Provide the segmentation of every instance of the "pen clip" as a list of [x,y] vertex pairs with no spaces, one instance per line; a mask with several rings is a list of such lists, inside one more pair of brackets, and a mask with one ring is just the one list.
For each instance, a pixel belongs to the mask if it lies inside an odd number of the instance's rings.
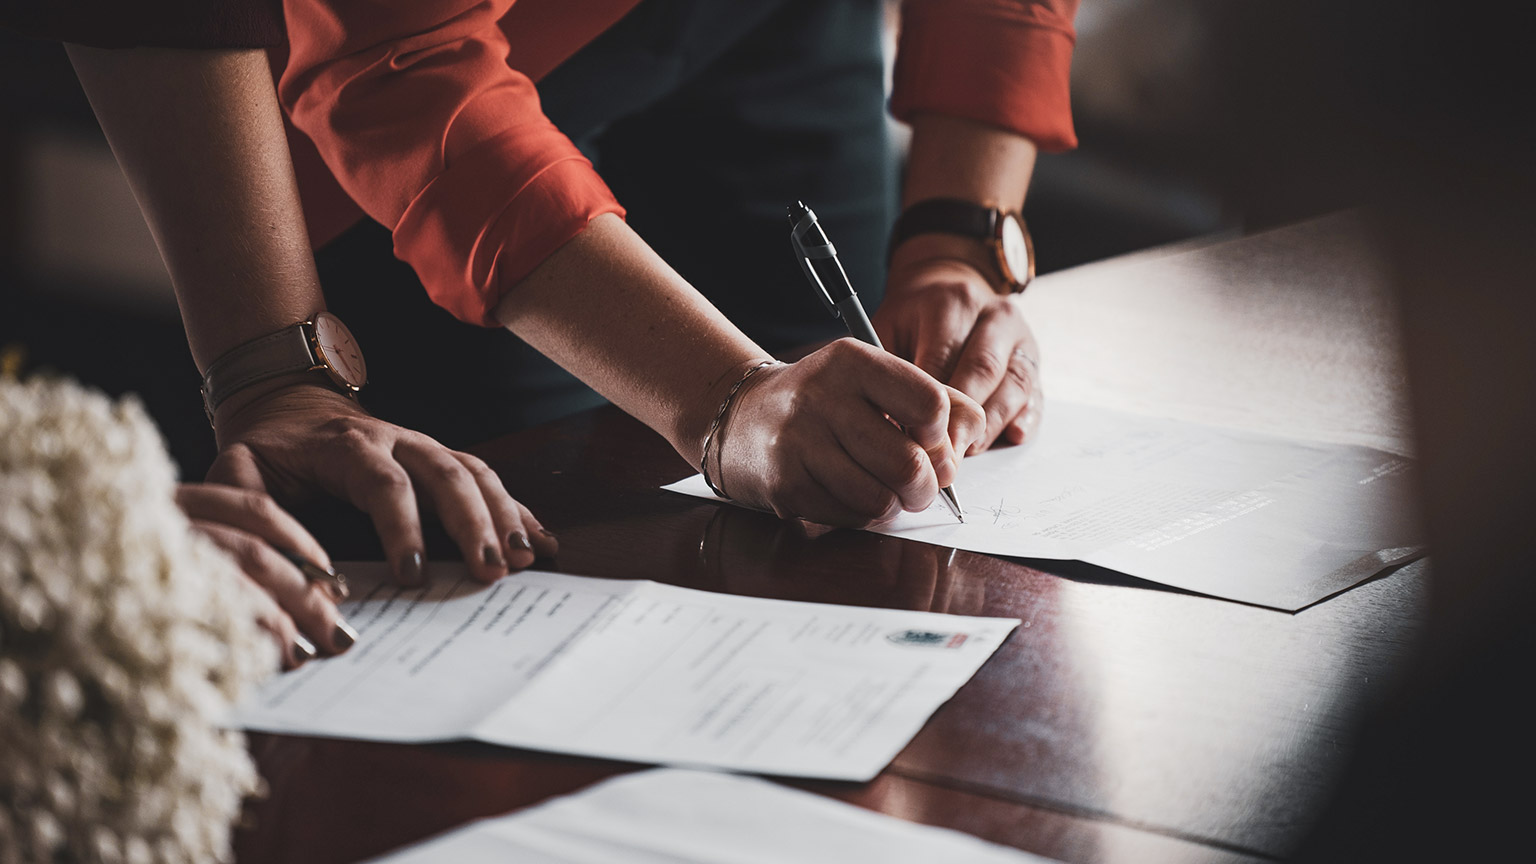
[[815,216],[809,207],[805,207],[800,219],[792,226],[791,241],[799,265],[817,292],[820,299],[829,312],[835,317],[840,318],[842,313],[833,300],[826,286],[810,262],[812,258],[832,258],[837,253],[831,243],[807,248],[804,244],[803,238],[815,225]]

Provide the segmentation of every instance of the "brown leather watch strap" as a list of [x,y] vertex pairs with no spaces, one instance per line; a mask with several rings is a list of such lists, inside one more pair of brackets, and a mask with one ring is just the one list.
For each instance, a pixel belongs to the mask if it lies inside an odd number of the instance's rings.
[[892,253],[904,241],[915,235],[930,233],[954,234],[984,241],[990,240],[994,236],[999,212],[996,208],[988,207],[964,199],[934,198],[914,203],[901,214],[893,228],[888,253]]

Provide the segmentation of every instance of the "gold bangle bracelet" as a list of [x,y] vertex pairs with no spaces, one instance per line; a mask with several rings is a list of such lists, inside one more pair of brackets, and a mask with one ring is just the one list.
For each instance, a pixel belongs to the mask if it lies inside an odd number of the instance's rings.
[[772,359],[765,359],[748,369],[732,386],[723,400],[704,439],[700,467],[700,471],[706,484],[715,495],[721,498],[729,498],[722,488],[711,479],[708,468],[710,448],[736,395],[748,379],[765,367],[779,365],[779,361]]

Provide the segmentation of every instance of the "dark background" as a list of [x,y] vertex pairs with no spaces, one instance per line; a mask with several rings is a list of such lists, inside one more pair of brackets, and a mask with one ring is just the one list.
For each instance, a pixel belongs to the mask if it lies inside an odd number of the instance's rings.
[[[137,392],[159,423],[185,478],[199,478],[213,457],[212,439],[197,396],[198,377],[186,347],[166,275],[61,47],[0,32],[0,219],[0,341],[25,348],[28,368],[62,371],[114,394]],[[1078,20],[1079,40],[1074,71],[1075,114],[1082,146],[1073,153],[1042,157],[1026,208],[1043,273],[1154,245],[1221,231],[1250,230],[1316,211],[1304,208],[1255,221],[1222,197],[1197,120],[1212,94],[1209,79],[1214,23],[1204,3],[1187,0],[1087,3]]]

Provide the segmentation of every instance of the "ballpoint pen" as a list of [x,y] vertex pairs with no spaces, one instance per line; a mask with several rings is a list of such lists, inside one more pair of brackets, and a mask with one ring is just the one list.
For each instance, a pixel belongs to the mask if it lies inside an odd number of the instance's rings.
[[315,563],[287,549],[278,547],[277,551],[286,559],[301,571],[307,582],[324,584],[338,602],[348,599],[350,594],[345,577],[333,569]]
[[[883,347],[836,254],[836,250],[819,224],[813,211],[801,201],[789,209],[792,245],[800,266],[830,313],[843,321],[852,336],[883,351]],[[953,515],[963,524],[964,514],[952,486],[940,489],[940,496]]]

